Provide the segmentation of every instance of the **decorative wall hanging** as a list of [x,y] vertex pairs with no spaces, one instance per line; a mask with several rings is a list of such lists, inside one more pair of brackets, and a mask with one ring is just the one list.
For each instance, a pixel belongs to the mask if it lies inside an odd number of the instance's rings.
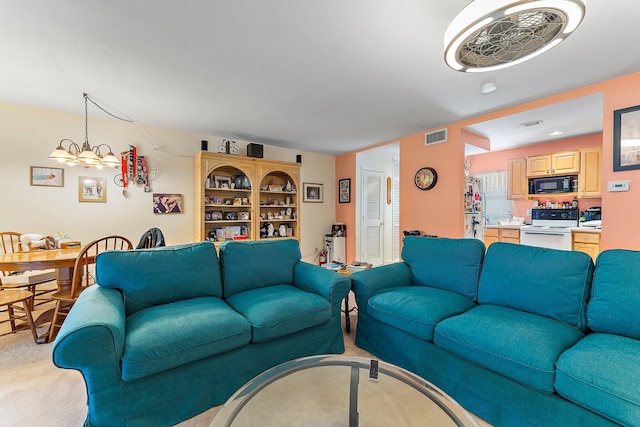
[[100,177],[79,177],[79,181],[78,192],[79,202],[91,202],[106,203],[107,199],[107,183],[106,178]]
[[614,111],[614,125],[613,134],[614,138],[613,151],[614,162],[613,171],[620,171],[640,169],[640,106],[636,106]]
[[323,184],[313,183],[303,183],[303,202],[316,202],[323,203]]
[[340,179],[339,182],[339,203],[350,203],[350,178],[346,178],[348,179]]
[[153,213],[158,214],[183,213],[183,194],[161,193],[153,193]]
[[58,187],[64,187],[64,169],[60,168],[55,168],[31,166],[30,169],[30,185],[35,186]]

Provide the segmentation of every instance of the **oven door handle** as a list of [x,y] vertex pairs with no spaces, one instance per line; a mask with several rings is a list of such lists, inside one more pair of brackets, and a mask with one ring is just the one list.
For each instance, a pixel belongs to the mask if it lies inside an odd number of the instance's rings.
[[524,231],[524,234],[537,235],[548,235],[559,236],[563,236],[567,233],[554,233],[542,232]]

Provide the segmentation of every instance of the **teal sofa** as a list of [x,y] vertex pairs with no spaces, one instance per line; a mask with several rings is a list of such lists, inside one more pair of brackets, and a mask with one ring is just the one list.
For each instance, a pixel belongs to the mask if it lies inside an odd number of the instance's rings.
[[228,241],[219,246],[219,258],[213,243],[207,242],[141,250],[103,252],[96,257],[96,283],[81,294],[64,323],[53,345],[53,362],[57,367],[80,370],[86,383],[88,412],[85,426],[168,426],[178,423],[225,401],[246,382],[267,369],[289,360],[310,355],[345,352],[341,326],[341,302],[351,288],[348,278],[302,260],[297,240],[284,239],[275,241]]
[[350,275],[359,311],[355,344],[380,358],[414,372],[442,389],[469,411],[496,426],[575,426],[640,425],[640,251],[608,250],[599,255],[595,268],[590,256],[580,252],[546,249],[506,243],[493,243],[487,250],[479,240],[414,237],[406,237],[402,253],[403,262],[378,267]]

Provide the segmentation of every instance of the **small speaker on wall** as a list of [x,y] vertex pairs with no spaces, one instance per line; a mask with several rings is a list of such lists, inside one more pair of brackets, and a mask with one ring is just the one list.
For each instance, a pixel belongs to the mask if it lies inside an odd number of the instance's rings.
[[297,156],[296,154],[296,163],[302,163],[302,155],[298,154]]
[[202,140],[201,143],[201,150],[204,151],[208,151],[208,141],[204,140]]
[[247,145],[247,156],[250,157],[259,158],[263,158],[263,145],[254,143],[251,143]]

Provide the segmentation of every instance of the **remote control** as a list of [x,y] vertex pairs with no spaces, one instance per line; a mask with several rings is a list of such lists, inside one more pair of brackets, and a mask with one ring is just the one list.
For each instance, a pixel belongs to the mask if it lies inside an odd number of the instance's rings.
[[372,359],[371,361],[370,359],[369,378],[371,380],[378,380],[379,368],[379,361],[377,360]]

